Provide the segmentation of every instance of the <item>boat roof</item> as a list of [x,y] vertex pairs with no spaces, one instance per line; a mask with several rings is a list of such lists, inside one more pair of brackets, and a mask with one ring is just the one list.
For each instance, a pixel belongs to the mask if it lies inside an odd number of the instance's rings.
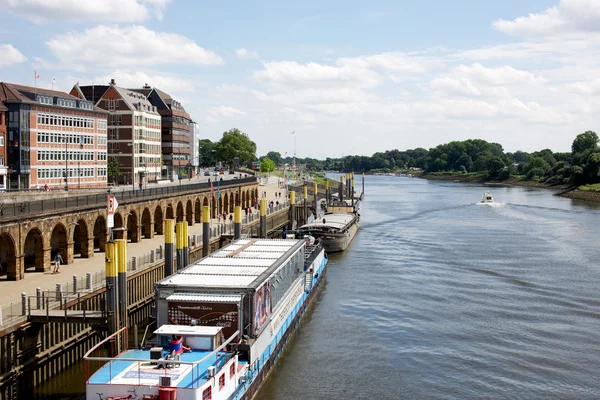
[[196,326],[174,325],[163,325],[153,332],[158,335],[170,335],[193,336],[214,336],[218,334],[222,329],[222,327],[216,326]]
[[225,247],[206,257],[191,264],[187,267],[155,283],[158,288],[188,287],[193,288],[220,289],[230,289],[239,290],[257,288],[281,265],[300,248],[304,246],[305,241],[301,240],[263,239],[240,239],[234,241]]
[[[300,229],[328,228],[329,227],[338,229],[342,229],[355,218],[355,214],[351,213],[337,213],[333,214],[326,214],[323,218],[317,219],[312,223],[301,226]],[[325,223],[322,221],[325,220]]]

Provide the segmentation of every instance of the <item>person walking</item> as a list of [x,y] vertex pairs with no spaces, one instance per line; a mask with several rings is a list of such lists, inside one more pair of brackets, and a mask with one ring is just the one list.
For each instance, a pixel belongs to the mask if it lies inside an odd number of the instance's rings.
[[63,262],[63,260],[60,254],[61,253],[57,253],[55,257],[55,269],[53,273],[54,274],[60,273],[59,269],[60,267],[61,262]]

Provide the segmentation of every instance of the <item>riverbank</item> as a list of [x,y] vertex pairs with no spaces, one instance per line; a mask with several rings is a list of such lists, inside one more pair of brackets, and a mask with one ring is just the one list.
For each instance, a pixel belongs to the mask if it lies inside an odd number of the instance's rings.
[[440,180],[467,183],[477,183],[489,185],[497,185],[516,186],[542,188],[558,191],[555,195],[563,197],[587,201],[595,203],[600,203],[600,192],[596,191],[584,190],[568,185],[552,185],[544,183],[532,181],[522,181],[514,178],[510,178],[505,180],[488,180],[481,176],[471,175],[438,175],[424,174],[417,177],[430,180]]

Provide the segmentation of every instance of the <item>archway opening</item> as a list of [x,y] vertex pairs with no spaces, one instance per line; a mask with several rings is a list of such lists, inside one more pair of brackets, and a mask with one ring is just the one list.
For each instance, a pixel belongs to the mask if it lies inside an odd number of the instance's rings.
[[104,252],[107,238],[107,226],[105,218],[102,216],[98,216],[94,224],[93,232],[94,236],[94,251],[100,252]]
[[62,260],[61,264],[68,264],[67,243],[67,233],[64,225],[58,223],[54,228],[51,235],[51,261],[55,260],[56,255],[60,253]]
[[127,219],[127,236],[128,242],[136,243],[140,241],[138,234],[138,223],[137,214],[133,211],[131,211],[128,216]]
[[158,235],[163,235],[164,233],[163,228],[164,230],[163,221],[163,213],[162,208],[159,204],[155,209],[154,216],[154,224],[155,234]]
[[0,276],[5,277],[11,280],[15,280],[17,275],[16,253],[16,249],[15,244],[11,236],[6,233],[0,234]]
[[177,221],[175,222],[182,222],[184,219],[184,210],[183,205],[180,201],[177,205]]
[[172,204],[168,204],[166,211],[166,219],[174,219],[173,216],[173,208]]
[[194,222],[193,215],[193,208],[191,200],[188,200],[186,206],[186,221],[187,219],[188,226],[192,226]]
[[87,223],[83,220],[78,220],[74,228],[73,236],[74,248],[74,257],[78,256],[81,258],[89,258],[89,249],[88,232]]
[[212,201],[211,214],[211,218],[216,218],[217,216],[217,200],[215,196],[212,196]]
[[43,241],[41,232],[37,228],[33,228],[28,233],[25,240],[24,249],[24,268],[25,272],[43,271],[44,267]]
[[145,208],[142,215],[142,234],[144,238],[151,238],[152,236],[152,219],[150,211],[148,208]]
[[228,214],[232,211],[230,211],[229,200],[229,196],[226,192],[223,198],[223,207],[224,213]]
[[248,208],[246,202],[246,192],[244,191],[242,192],[241,201],[241,206],[243,209],[247,209]]
[[123,220],[122,215],[119,213],[115,213],[114,216],[113,239],[123,239],[125,230],[124,231]]
[[202,210],[201,203],[199,199],[196,199],[195,204],[195,216],[194,214],[195,221],[196,223],[200,223],[202,222],[201,218],[201,214]]

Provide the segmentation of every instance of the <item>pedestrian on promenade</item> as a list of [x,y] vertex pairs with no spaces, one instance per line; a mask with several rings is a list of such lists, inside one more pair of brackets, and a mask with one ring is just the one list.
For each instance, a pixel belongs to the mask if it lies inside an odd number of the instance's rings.
[[139,189],[142,190],[143,186],[143,183],[140,179],[139,185]]
[[63,260],[60,254],[61,253],[57,253],[55,257],[55,269],[53,272],[53,274],[61,273],[60,272],[59,270],[61,262],[63,262]]

